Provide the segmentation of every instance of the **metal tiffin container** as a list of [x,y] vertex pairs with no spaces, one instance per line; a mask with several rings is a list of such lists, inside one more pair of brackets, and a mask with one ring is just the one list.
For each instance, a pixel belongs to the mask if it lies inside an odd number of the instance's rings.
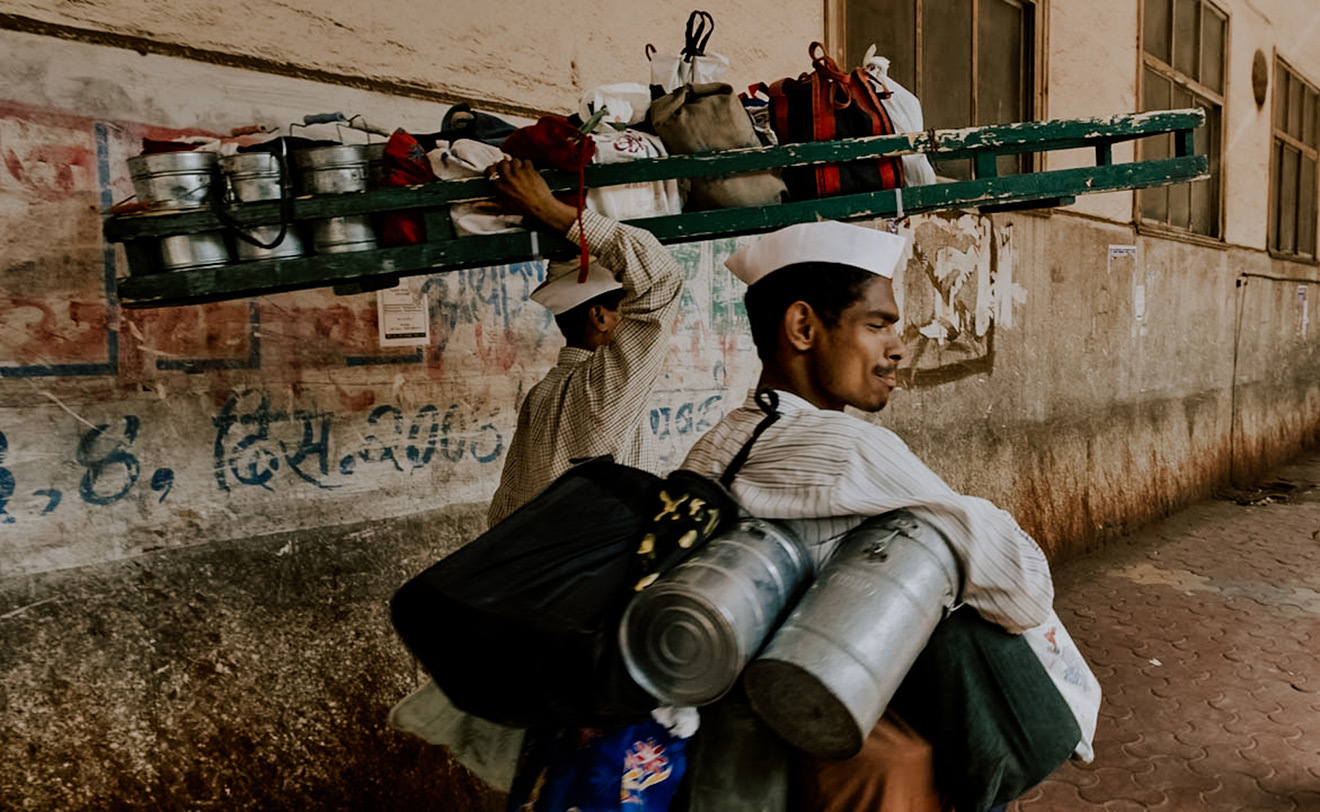
[[158,210],[183,210],[205,207],[216,174],[217,156],[214,152],[194,150],[140,155],[127,159],[136,199]]
[[[221,166],[230,202],[239,203],[278,200],[292,192],[287,166],[282,166],[278,155],[268,152],[247,152],[221,158]],[[304,256],[303,242],[295,226],[291,223],[284,225],[267,225],[251,226],[236,234],[234,242],[237,256],[240,261],[294,258]],[[262,245],[242,238],[243,233]]]
[[708,704],[720,698],[735,684],[741,672],[765,640],[800,587],[809,579],[813,562],[805,546],[786,528],[761,519],[744,518],[631,599],[620,624],[621,652],[630,675],[646,691],[666,704],[685,706]]
[[[297,151],[294,158],[299,172],[299,189],[304,194],[332,194],[367,191],[369,185],[368,150],[367,145],[335,145]],[[350,215],[317,220],[311,225],[313,250],[317,254],[345,253],[375,249],[376,241],[370,218],[364,215]]]
[[744,686],[753,708],[770,728],[795,747],[820,758],[843,759],[856,754],[959,591],[959,574],[955,557],[941,533],[906,510],[869,519],[845,536],[810,588],[744,675]]
[[223,231],[210,231],[205,232],[167,236],[160,239],[157,246],[160,270],[165,272],[198,270],[219,267],[229,264],[230,257]]
[[246,152],[227,156],[221,159],[221,167],[230,201],[241,203],[281,199],[286,184],[292,194],[291,179],[285,180],[279,156],[271,152]]
[[331,194],[364,191],[368,188],[368,153],[365,145],[352,144],[316,147],[295,152],[295,160],[299,173],[300,191],[304,194]]

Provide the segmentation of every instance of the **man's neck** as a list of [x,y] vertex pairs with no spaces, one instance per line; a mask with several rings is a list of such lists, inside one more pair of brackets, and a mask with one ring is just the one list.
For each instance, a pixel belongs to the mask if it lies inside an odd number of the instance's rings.
[[781,370],[767,365],[763,370],[757,384],[757,390],[768,388],[792,394],[810,403],[820,409],[842,411],[842,405],[835,405],[814,387],[803,373],[794,374],[794,370]]

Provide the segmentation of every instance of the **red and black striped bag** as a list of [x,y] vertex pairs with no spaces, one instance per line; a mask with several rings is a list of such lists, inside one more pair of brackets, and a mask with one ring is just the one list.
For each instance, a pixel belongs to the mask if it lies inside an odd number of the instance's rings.
[[[768,87],[770,123],[781,144],[833,140],[895,133],[893,125],[866,73],[859,68],[845,74],[825,51],[821,43],[813,42],[809,49],[814,71],[793,79],[781,79]],[[782,174],[792,200],[802,200],[895,188],[902,186],[900,158],[870,158],[851,162],[785,168]]]

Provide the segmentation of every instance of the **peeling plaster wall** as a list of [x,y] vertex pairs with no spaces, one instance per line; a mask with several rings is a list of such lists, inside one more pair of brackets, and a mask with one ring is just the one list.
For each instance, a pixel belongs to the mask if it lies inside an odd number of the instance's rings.
[[[382,0],[372,3],[306,0],[279,3],[140,0],[60,0],[55,3],[3,0],[0,12],[18,18],[26,27],[55,26],[188,49],[198,57],[240,64],[245,60],[271,68],[319,72],[527,110],[575,110],[584,91],[609,82],[650,80],[645,46],[652,43],[662,52],[676,53],[682,46],[688,3],[582,3],[566,0],[429,3],[418,0]],[[776,3],[772,14],[753,0],[725,0],[703,6],[717,22],[708,49],[728,55],[733,67],[727,78],[737,87],[777,76],[796,75],[808,67],[807,46],[823,29],[823,4],[809,0]]]
[[[385,730],[385,710],[422,677],[387,625],[386,600],[403,579],[480,533],[522,395],[553,362],[560,341],[548,316],[525,299],[543,271],[534,263],[428,277],[433,344],[419,351],[379,347],[374,294],[340,298],[322,290],[188,308],[122,311],[111,296],[123,259],[101,242],[99,210],[131,194],[124,161],[140,138],[219,133],[249,123],[284,124],[309,112],[344,110],[384,126],[435,130],[445,105],[419,97],[418,87],[473,88],[512,107],[571,107],[581,86],[619,75],[612,65],[657,31],[678,32],[687,8],[647,9],[645,20],[567,15],[575,30],[519,31],[491,5],[432,34],[376,11],[366,23],[339,11],[265,7],[240,24],[191,4],[67,3],[48,7],[5,2],[5,13],[243,53],[326,70],[350,64],[359,76],[406,78],[406,96],[30,34],[0,31],[0,38],[0,370],[0,806],[33,809],[276,807],[501,809],[500,801],[438,752]],[[1243,92],[1230,91],[1229,242],[1216,248],[1136,234],[1128,193],[1079,198],[1078,213],[920,216],[902,226],[913,241],[897,281],[910,357],[905,388],[878,417],[956,487],[1002,503],[1057,557],[1097,545],[1237,478],[1247,479],[1320,437],[1319,273],[1263,254],[1269,124]],[[758,373],[737,283],[719,267],[733,239],[672,247],[686,275],[682,315],[647,419],[668,466],[741,398]],[[1104,115],[1135,106],[1135,4],[1053,0],[1050,115]],[[720,47],[756,78],[799,72],[798,45],[820,35],[819,6],[765,16],[715,8]],[[1320,59],[1299,48],[1303,2],[1232,2],[1232,86],[1244,89],[1251,51],[1274,44],[1308,77],[1320,79]],[[484,41],[480,60],[449,47],[424,48],[428,35],[451,44]],[[1109,246],[1136,246],[1135,262],[1111,262]],[[538,49],[495,47],[504,42],[537,41]],[[579,74],[561,79],[569,52]]]

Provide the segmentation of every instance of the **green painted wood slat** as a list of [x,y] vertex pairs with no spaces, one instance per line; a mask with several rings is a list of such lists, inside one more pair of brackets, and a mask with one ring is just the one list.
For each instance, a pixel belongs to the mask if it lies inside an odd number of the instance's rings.
[[[1208,175],[1208,159],[1200,154],[1185,157],[977,179],[753,208],[725,209],[630,221],[631,225],[645,228],[667,243],[762,232],[819,218],[845,220],[895,216],[900,211],[910,214],[978,206],[997,209],[1024,208],[1034,201],[1059,202],[1080,194],[1165,185],[1201,179]],[[559,234],[519,232],[508,234],[472,236],[405,247],[362,252],[240,264],[211,269],[127,277],[119,282],[120,299],[126,307],[181,305],[331,285],[341,285],[379,276],[396,276],[516,262],[544,256],[570,256],[578,249]]]
[[[1044,121],[736,150],[589,166],[584,175],[588,188],[655,180],[742,173],[776,168],[923,152],[939,160],[1062,150],[1130,140],[1165,132],[1188,132],[1204,123],[1204,111],[1191,109],[1082,119]],[[494,188],[483,178],[299,199],[294,202],[294,220],[304,220],[433,207],[492,198]],[[105,223],[105,235],[110,242],[218,230],[222,225],[213,213],[202,210],[182,213],[152,213],[111,217]],[[230,210],[235,220],[245,226],[280,222],[278,202],[237,205]],[[555,192],[577,188],[577,178],[569,173],[548,171],[543,174]]]

